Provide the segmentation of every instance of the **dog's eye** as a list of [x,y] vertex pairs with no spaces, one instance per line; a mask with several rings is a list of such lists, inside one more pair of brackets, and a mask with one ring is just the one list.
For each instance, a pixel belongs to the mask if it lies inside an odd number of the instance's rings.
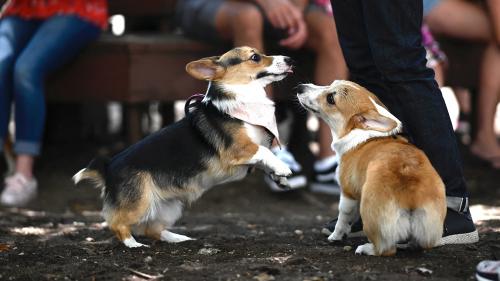
[[251,60],[255,62],[259,62],[261,60],[261,56],[257,54],[253,54],[250,59]]
[[329,104],[334,105],[335,105],[334,94],[335,93],[331,93],[327,95],[326,99]]

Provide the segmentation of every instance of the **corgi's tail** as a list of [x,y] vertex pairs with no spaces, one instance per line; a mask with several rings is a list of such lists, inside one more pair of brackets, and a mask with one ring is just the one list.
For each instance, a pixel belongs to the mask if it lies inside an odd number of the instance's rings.
[[75,185],[76,185],[83,180],[90,180],[94,184],[96,188],[105,188],[105,177],[107,169],[110,159],[102,156],[98,156],[89,163],[87,167],[81,170],[75,174],[72,178]]

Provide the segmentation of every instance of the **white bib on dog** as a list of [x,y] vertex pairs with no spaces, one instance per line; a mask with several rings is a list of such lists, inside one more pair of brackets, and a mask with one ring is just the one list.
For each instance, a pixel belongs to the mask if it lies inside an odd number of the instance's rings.
[[264,127],[266,129],[272,134],[277,141],[281,147],[275,114],[275,107],[273,103],[268,104],[260,103],[251,103],[245,102],[245,104],[235,108],[229,111],[228,114],[232,117],[253,125]]

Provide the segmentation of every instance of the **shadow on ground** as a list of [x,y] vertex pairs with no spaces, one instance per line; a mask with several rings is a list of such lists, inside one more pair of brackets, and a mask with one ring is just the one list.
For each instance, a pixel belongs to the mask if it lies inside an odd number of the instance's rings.
[[243,181],[214,188],[186,210],[174,231],[194,237],[198,240],[179,244],[169,244],[138,238],[140,242],[148,244],[151,248],[127,249],[116,240],[102,222],[99,215],[100,203],[97,191],[89,188],[75,189],[70,182],[71,175],[86,164],[95,151],[90,148],[48,148],[39,166],[38,175],[41,188],[38,200],[25,209],[0,209],[0,280],[146,280],[158,278],[164,280],[431,280],[472,280],[476,264],[483,259],[500,259],[500,175],[481,166],[466,165],[466,174],[472,194],[472,209],[480,234],[480,242],[474,245],[460,246],[446,246],[426,251],[399,251],[395,257],[383,258],[353,255],[356,246],[366,242],[362,237],[336,244],[328,243],[325,236],[320,233],[321,225],[336,215],[337,197],[313,194],[305,191],[288,194],[271,194],[264,184],[261,173],[253,174]]

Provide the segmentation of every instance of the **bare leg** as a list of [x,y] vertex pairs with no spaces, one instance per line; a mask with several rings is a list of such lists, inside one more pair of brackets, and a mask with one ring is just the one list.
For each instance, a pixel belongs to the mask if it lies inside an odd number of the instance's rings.
[[500,45],[500,1],[494,0],[487,0],[487,3],[491,20],[493,26],[495,42],[499,45]]
[[499,76],[500,78],[500,49],[494,44],[490,44],[485,51],[480,79],[481,91],[478,100],[478,111],[477,126],[478,128],[476,137],[471,147],[471,151],[483,159],[494,158],[498,159],[492,161],[492,165],[496,168],[500,169],[500,146],[498,143],[494,129],[494,121],[497,103],[499,102],[500,84]]
[[[496,34],[500,27],[495,27],[490,23],[497,24],[500,20],[495,17],[499,15],[500,8],[492,9],[491,13],[494,17],[490,22],[490,15],[483,9],[479,6],[466,1],[456,0],[447,0],[441,2],[438,6],[431,11],[425,20],[433,31],[454,37],[470,40],[478,40],[490,42],[484,54],[482,59],[480,83],[480,94],[478,98],[478,133],[474,142],[471,146],[471,151],[478,156],[485,159],[490,158],[496,158],[500,157],[500,147],[496,139],[493,127],[496,105],[498,103],[500,90],[500,82],[498,78],[500,74],[500,51],[497,45]],[[500,168],[500,160],[493,160],[492,165],[497,168]],[[490,1],[487,3],[495,7],[500,5],[494,1]]]
[[[225,39],[232,42],[234,46],[247,46],[255,48],[263,52],[264,51],[263,30],[263,16],[255,4],[240,2],[234,2],[226,1],[221,7],[216,16],[216,28],[220,35]],[[266,87],[266,91],[269,97],[273,97],[272,86]]]
[[[320,11],[312,11],[307,14],[305,18],[309,29],[309,37],[307,46],[315,51],[317,55],[315,65],[315,76],[314,74],[315,83],[322,85],[327,85],[337,79],[346,79],[348,75],[348,71],[340,46],[334,21],[331,17]],[[331,148],[332,139],[329,127],[320,119],[319,134],[319,148],[318,159],[324,159],[335,154]]]
[[21,174],[28,179],[32,179],[33,175],[34,157],[30,155],[25,154],[21,154],[17,156],[16,163],[16,172]]
[[256,6],[253,4],[241,2],[232,2],[226,1],[221,7],[216,16],[216,27],[223,38],[233,42],[235,46],[241,46],[245,45],[263,51],[264,47],[263,40],[263,16]]
[[490,41],[492,37],[493,31],[487,13],[478,5],[462,0],[442,0],[424,19],[434,33],[447,35],[451,37],[479,41]]

